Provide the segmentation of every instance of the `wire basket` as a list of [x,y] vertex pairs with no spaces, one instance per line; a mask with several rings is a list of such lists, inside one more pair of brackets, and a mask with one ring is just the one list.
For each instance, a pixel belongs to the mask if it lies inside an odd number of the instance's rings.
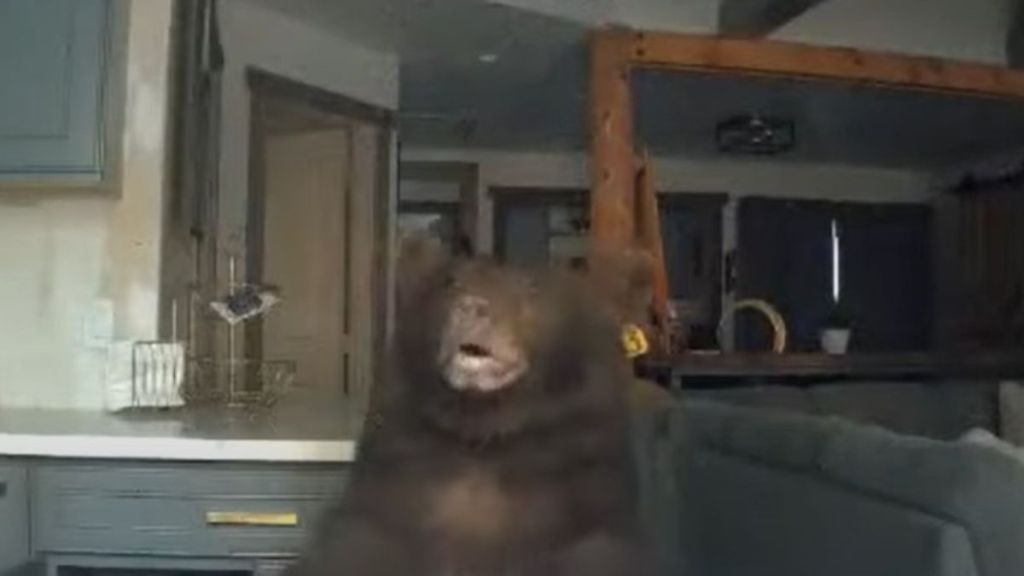
[[268,408],[272,406],[295,385],[296,363],[292,361],[264,361],[248,359],[240,359],[221,361],[210,359],[192,359],[189,364],[189,376],[181,394],[189,405],[210,405],[236,407]]

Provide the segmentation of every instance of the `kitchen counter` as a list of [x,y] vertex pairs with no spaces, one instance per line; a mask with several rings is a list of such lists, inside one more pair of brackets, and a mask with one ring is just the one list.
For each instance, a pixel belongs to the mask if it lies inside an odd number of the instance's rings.
[[183,409],[159,412],[145,411],[112,414],[99,411],[0,409],[0,456],[63,458],[186,461],[283,462],[341,463],[353,461],[360,424],[359,419],[343,410],[328,410],[318,407],[292,405],[261,411],[218,408]]

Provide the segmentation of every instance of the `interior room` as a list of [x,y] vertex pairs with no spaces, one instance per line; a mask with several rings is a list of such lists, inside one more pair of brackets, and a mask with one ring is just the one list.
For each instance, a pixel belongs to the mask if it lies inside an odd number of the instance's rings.
[[453,258],[483,258],[511,269],[566,268],[596,274],[600,249],[637,250],[650,258],[640,317],[624,325],[644,337],[629,390],[640,515],[659,574],[1021,574],[1024,567],[1024,179],[1024,14],[1011,2],[800,0],[443,0],[6,0],[0,4],[0,104],[0,402],[0,576],[157,572],[277,575],[293,566],[323,514],[351,483],[364,431],[378,422],[393,370],[393,335],[421,319],[398,312],[399,250],[408,237],[433,236]]

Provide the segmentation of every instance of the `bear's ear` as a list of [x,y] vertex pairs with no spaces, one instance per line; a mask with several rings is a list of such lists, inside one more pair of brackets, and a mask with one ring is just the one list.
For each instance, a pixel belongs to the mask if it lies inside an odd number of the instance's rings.
[[643,327],[650,323],[653,294],[654,259],[647,251],[634,248],[624,249],[593,249],[587,263],[588,276],[600,295],[610,306],[616,320],[623,324],[632,323]]
[[396,296],[400,306],[415,300],[416,296],[438,280],[447,268],[451,258],[441,241],[433,235],[422,233],[416,233],[402,239],[399,251],[396,270]]

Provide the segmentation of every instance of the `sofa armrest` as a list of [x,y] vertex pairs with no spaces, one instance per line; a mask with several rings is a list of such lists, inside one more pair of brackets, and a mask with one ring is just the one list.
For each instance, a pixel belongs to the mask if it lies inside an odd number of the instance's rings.
[[757,460],[707,449],[692,453],[687,462],[683,497],[684,515],[682,547],[686,549],[687,573],[721,576],[859,576],[863,575],[936,576],[980,576],[968,532],[961,525],[828,480],[805,470],[776,467]]
[[838,419],[768,412],[702,402],[687,402],[687,413],[690,424],[687,432],[696,451],[713,451],[795,473],[808,475],[877,500],[882,500],[963,526],[975,552],[980,575],[991,576],[1024,574],[1024,466],[993,450],[962,442],[947,442],[896,434],[877,427],[857,424]]

